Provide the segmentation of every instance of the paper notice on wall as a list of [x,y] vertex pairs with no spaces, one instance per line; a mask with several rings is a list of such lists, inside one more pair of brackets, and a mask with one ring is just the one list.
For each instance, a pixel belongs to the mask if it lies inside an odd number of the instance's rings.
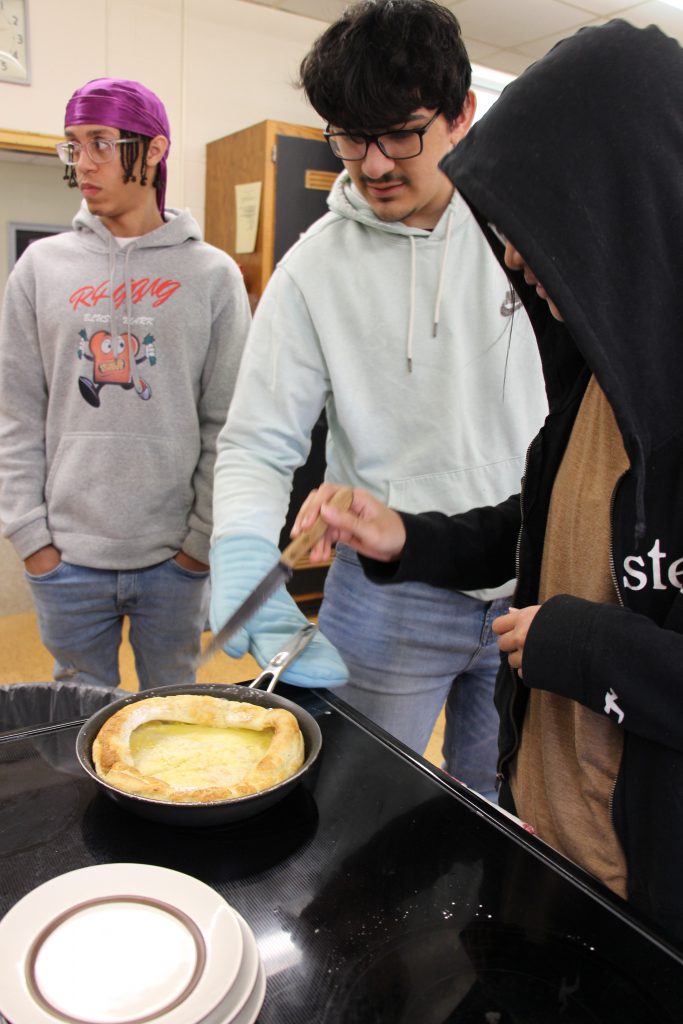
[[253,253],[255,250],[259,219],[262,183],[259,181],[235,185],[236,213],[236,226],[235,253]]

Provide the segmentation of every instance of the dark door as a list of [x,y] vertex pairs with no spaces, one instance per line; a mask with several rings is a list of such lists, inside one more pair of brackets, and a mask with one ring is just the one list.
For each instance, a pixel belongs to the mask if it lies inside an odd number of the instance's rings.
[[335,176],[341,172],[342,164],[332,153],[326,141],[293,136],[277,135],[274,260],[275,265],[312,223],[327,212],[327,200],[329,185]]

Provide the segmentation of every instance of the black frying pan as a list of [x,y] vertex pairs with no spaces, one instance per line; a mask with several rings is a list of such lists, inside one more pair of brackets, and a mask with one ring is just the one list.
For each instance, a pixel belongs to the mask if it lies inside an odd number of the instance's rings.
[[[86,721],[79,731],[76,742],[76,753],[81,766],[108,796],[123,807],[139,816],[170,825],[193,826],[214,826],[241,820],[261,812],[284,797],[310,771],[321,750],[322,738],[318,724],[309,713],[292,702],[273,693],[255,688],[270,675],[272,687],[279,673],[291,659],[286,651],[275,656],[268,667],[250,686],[222,684],[192,684],[153,688],[126,697],[99,710]],[[97,775],[92,758],[92,744],[105,721],[121,708],[131,703],[157,696],[167,696],[187,693],[220,697],[236,701],[247,702],[268,708],[280,708],[290,711],[297,719],[304,741],[304,761],[301,767],[293,776],[259,793],[212,803],[179,803],[158,800],[126,793],[113,787]]]

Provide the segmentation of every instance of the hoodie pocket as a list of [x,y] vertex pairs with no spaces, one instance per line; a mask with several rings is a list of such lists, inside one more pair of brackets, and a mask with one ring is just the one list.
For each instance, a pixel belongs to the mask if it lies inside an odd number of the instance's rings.
[[422,475],[390,481],[388,505],[396,509],[409,513],[432,511],[453,515],[478,507],[497,504],[520,490],[522,476],[524,468],[524,457],[515,457],[479,466],[453,471]]
[[192,500],[192,487],[180,483],[174,444],[170,439],[129,434],[65,434],[61,439],[47,479],[46,496],[50,529],[55,533],[78,533],[116,540],[162,533],[183,527]]

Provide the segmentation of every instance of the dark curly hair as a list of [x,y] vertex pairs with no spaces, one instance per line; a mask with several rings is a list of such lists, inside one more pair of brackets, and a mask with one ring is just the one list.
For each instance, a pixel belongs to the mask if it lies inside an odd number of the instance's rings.
[[[123,183],[133,182],[137,180],[134,171],[135,165],[141,152],[142,156],[140,178],[140,185],[144,187],[147,183],[147,171],[146,160],[151,137],[143,136],[136,133],[121,129],[120,138],[136,139],[129,145],[119,147],[120,160],[123,171]],[[75,166],[66,166],[63,178],[71,188],[77,187],[76,170]],[[159,167],[156,166],[153,184],[158,194],[159,184]]]
[[352,6],[318,38],[301,64],[299,82],[312,106],[327,122],[342,128],[368,129],[403,123],[417,107],[438,108],[451,123],[460,113],[471,83],[471,68],[457,19],[452,12],[433,0],[361,0]]

